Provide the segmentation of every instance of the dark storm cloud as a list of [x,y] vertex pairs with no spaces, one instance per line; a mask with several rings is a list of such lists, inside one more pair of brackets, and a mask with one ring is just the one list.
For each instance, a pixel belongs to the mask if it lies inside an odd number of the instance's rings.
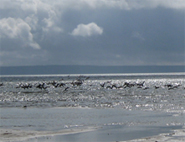
[[45,0],[30,0],[32,1],[20,0],[13,1],[7,0],[1,0],[0,10],[1,14],[0,21],[1,54],[0,52],[1,65],[10,65],[61,64],[101,65],[180,65],[184,64],[184,20],[185,2],[182,0],[168,0],[164,1],[158,0],[141,0],[143,1],[132,0],[128,1],[124,0],[110,0],[112,1],[104,0],[57,0],[53,1]]

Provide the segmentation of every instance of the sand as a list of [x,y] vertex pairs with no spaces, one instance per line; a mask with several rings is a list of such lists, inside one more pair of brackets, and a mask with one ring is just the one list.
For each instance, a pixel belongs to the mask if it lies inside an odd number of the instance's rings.
[[164,133],[156,136],[144,138],[138,139],[127,141],[128,142],[184,142],[185,140],[185,129],[181,129],[183,130],[175,130],[170,133]]
[[[68,138],[62,141],[71,141],[70,137],[73,135],[78,135],[78,136],[83,133],[83,135],[86,135],[89,139],[90,142],[91,140],[94,141],[94,139],[92,140],[92,137],[87,135],[87,134],[88,132],[97,131],[97,128],[87,128],[85,129],[74,129],[66,130],[55,132],[43,132],[29,131],[11,130],[0,130],[0,142],[9,142],[13,141],[15,142],[22,141],[36,142],[34,141],[40,142],[45,142],[43,141],[51,142],[53,141],[57,142],[61,141],[61,137],[65,137],[68,136]],[[185,129],[181,129],[183,130],[175,130],[169,133],[163,133],[156,136],[149,137],[138,139],[131,140],[125,141],[120,141],[121,142],[184,142],[185,140]],[[107,138],[103,139],[100,141],[107,141]],[[111,133],[107,133],[107,135],[111,137]],[[114,141],[114,142],[118,142],[118,141]],[[82,140],[84,140],[83,138]],[[77,141],[79,141],[78,139]]]
[[180,142],[185,141],[185,130],[184,126],[185,122],[184,118],[185,114],[177,114],[164,112],[152,111],[147,111],[116,109],[100,109],[78,108],[12,108],[0,108],[0,142],[22,142],[26,141],[33,142],[69,142],[67,141],[81,142],[85,141],[92,142],[114,142],[118,141],[139,142],[145,141],[150,142],[160,141],[161,142],[167,141],[176,142]]

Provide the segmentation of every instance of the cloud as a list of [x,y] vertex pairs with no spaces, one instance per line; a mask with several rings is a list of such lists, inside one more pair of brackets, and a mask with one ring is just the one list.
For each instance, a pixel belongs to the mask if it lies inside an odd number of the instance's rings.
[[[1,58],[0,64],[7,65],[42,64],[70,64],[79,64],[84,61],[88,64],[126,64],[133,64],[149,62],[148,57],[151,58],[151,64],[156,58],[156,62],[162,62],[162,60],[166,60],[170,62],[175,59],[169,53],[184,53],[184,41],[183,37],[184,21],[183,21],[185,6],[185,0],[52,0],[0,0],[0,26],[1,50],[0,54]],[[98,38],[85,39],[81,40],[74,40],[74,37],[89,37],[98,35]],[[153,54],[166,55],[166,58],[158,59],[160,58],[150,56]],[[96,54],[99,53],[104,53],[105,57],[103,59],[102,54]],[[185,59],[178,56],[179,61]],[[44,50],[48,54],[42,54]],[[116,62],[111,62],[114,58]],[[132,60],[126,57],[132,57]],[[110,56],[113,54],[118,56]],[[39,60],[35,60],[35,56]],[[142,62],[138,62],[140,58]],[[42,60],[39,59],[43,56]]]
[[185,1],[183,0],[53,0],[55,1],[47,0],[16,0],[12,1],[8,0],[1,0],[0,11],[2,19],[3,18],[11,17],[14,18],[19,18],[26,22],[31,28],[31,29],[35,31],[42,30],[43,34],[43,36],[48,34],[49,32],[60,33],[64,32],[65,31],[64,26],[62,19],[66,12],[72,9],[79,10],[79,11],[91,9],[116,9],[127,10],[149,8],[153,8],[162,7],[176,9],[185,9]]
[[96,23],[93,22],[86,25],[84,24],[80,24],[76,27],[78,28],[76,28],[72,31],[71,35],[76,36],[83,36],[83,37],[95,35],[101,35],[103,33],[103,29],[96,24]]
[[[166,8],[177,9],[185,9],[185,1],[183,0],[164,0],[166,1],[158,0],[152,0],[151,3],[152,7],[157,7],[161,6]],[[144,0],[147,1],[149,4],[150,2],[150,0]]]
[[138,39],[142,41],[146,40],[145,39],[141,33],[137,32],[133,32],[132,35],[132,37]]
[[118,8],[126,10],[138,9],[147,8],[151,8],[162,7],[174,9],[185,9],[185,1],[183,0],[77,0],[79,1],[73,0],[68,0],[68,7],[70,4],[70,7],[78,9],[84,8],[88,7],[93,9],[102,8]]
[[4,39],[8,38],[10,41],[13,40],[21,41],[24,44],[21,46],[26,47],[31,47],[35,49],[40,49],[41,47],[33,40],[33,36],[31,32],[31,28],[26,22],[19,18],[18,19],[10,18],[4,18],[0,20],[0,37],[1,39],[6,38]]
[[12,0],[1,0],[0,10],[7,9],[8,9],[7,13],[11,13],[12,15],[12,9],[13,9],[20,12],[20,11],[24,11],[26,13],[21,13],[23,16],[27,14],[52,13],[51,12],[51,11],[56,12],[56,15],[60,15],[65,11],[71,9],[78,9],[78,10],[90,8],[92,9],[103,8],[103,9],[110,8],[119,8],[125,10],[139,9],[146,8],[153,8],[162,7],[174,9],[185,9],[185,1],[183,0],[53,0],[55,1],[47,0]]
[[57,32],[63,32],[63,29],[61,27],[57,26],[57,23],[59,23],[58,20],[60,16],[58,13],[57,15],[58,11],[53,9],[55,8],[53,7],[54,8],[50,8],[47,10],[48,18],[46,18],[46,17],[42,20],[44,24],[43,31],[48,32],[52,31]]

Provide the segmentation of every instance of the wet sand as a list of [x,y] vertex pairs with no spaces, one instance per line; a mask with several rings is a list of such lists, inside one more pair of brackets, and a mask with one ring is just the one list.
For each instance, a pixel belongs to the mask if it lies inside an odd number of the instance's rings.
[[[100,131],[95,129],[89,128],[83,130],[84,129],[69,130],[54,132],[37,132],[31,131],[27,132],[16,130],[1,130],[0,133],[1,138],[1,142],[22,142],[26,141],[33,142],[67,142],[71,141],[80,142],[84,141],[93,142],[108,142],[110,141],[115,142],[119,142],[111,139],[116,139],[114,135],[112,138],[112,134],[116,132],[117,131],[111,131],[112,133],[106,133],[111,130],[103,131],[103,136],[102,133],[97,133]],[[154,136],[142,137],[144,138],[131,140],[119,141],[120,142],[154,142],[158,141],[162,142],[166,141],[171,142],[184,142],[185,140],[185,129],[181,129],[183,130],[176,130],[172,131],[169,133],[162,133],[158,135]],[[150,133],[150,135],[155,134],[150,132],[144,131],[137,132],[137,131],[133,132],[132,134],[126,133],[128,134],[122,133],[123,134],[117,133],[118,138],[119,137],[127,137],[127,139],[132,139],[136,137],[146,136],[147,134],[145,133]],[[162,132],[158,128],[158,133]],[[92,135],[92,133],[96,134],[98,135]],[[94,131],[96,132],[91,132]]]
[[[34,141],[41,142],[67,142],[86,142],[84,141],[93,142],[154,142],[158,141],[162,142],[166,141],[175,142],[184,142],[185,138],[185,130],[176,130],[168,132],[170,131],[169,130],[162,128],[157,128],[153,129],[145,128],[139,130],[139,128],[132,128],[136,130],[132,130],[128,132],[124,132],[118,128],[116,127],[112,127],[110,128],[105,128],[92,131],[80,132],[64,134],[57,134],[52,136],[50,135],[46,135],[44,136],[31,139],[29,139],[29,142],[36,142]],[[126,141],[121,141],[121,139],[124,140]],[[165,131],[169,133],[164,133]],[[136,139],[139,138],[141,139]],[[128,140],[131,139],[133,140]]]
[[163,141],[170,142],[184,142],[185,140],[185,129],[181,129],[183,130],[176,130],[172,131],[169,133],[163,133],[159,135],[151,137],[149,137],[138,139],[127,141],[128,142],[165,142]]
[[100,109],[78,108],[0,108],[0,142],[22,142],[26,141],[33,142],[65,142],[70,141],[79,142],[83,141],[94,142],[105,142],[128,141],[132,142],[151,141],[185,141],[185,132],[184,128],[185,122],[185,114],[161,112],[155,111],[150,111],[115,109]]

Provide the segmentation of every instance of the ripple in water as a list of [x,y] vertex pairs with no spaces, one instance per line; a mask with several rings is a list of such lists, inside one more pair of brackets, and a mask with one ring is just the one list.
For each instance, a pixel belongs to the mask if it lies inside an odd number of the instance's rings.
[[1,78],[0,87],[0,106],[3,107],[78,107],[101,108],[121,108],[129,110],[160,110],[165,111],[185,113],[185,83],[184,79],[185,77],[182,73],[182,75],[155,75],[115,76],[86,76],[54,76],[50,77],[46,76],[37,77],[33,76],[29,77],[7,77]]

